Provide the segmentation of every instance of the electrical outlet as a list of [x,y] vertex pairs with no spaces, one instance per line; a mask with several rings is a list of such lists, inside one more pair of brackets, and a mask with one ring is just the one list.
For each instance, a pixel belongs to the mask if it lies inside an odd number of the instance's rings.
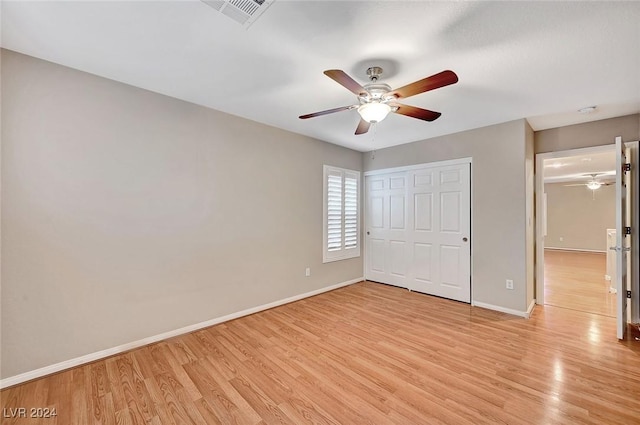
[[305,276],[308,277],[311,275],[311,270],[308,266],[305,271]]
[[559,237],[559,241],[562,242],[564,241],[564,239],[561,235],[561,237]]
[[514,285],[513,280],[509,279],[507,279],[506,282],[506,289],[512,290],[514,289]]

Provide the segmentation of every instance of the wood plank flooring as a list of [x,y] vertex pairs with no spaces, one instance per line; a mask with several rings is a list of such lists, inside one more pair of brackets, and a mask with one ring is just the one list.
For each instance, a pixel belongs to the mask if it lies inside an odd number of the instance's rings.
[[529,320],[376,283],[363,282],[135,350],[1,391],[4,414],[10,409],[39,407],[56,408],[58,416],[51,419],[1,418],[1,424],[359,424],[599,424],[640,424],[640,343],[633,341],[617,342],[614,318],[548,306],[538,306]]
[[602,253],[596,253],[572,251],[550,250],[545,250],[545,304],[614,317],[616,316],[616,295],[608,292],[612,282],[605,281],[604,276],[606,272],[606,255]]

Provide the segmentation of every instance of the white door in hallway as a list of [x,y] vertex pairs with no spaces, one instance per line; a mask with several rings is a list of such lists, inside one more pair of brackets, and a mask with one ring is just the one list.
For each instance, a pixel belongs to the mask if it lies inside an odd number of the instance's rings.
[[390,284],[429,294],[466,302],[471,301],[470,254],[470,163],[450,165],[430,165],[401,172],[371,175],[366,177],[366,233],[365,275],[367,279]]
[[625,229],[631,229],[631,209],[630,194],[631,174],[635,169],[635,162],[630,149],[625,147],[621,137],[615,137],[616,151],[616,245],[608,248],[616,252],[616,277],[617,299],[617,337],[621,340],[625,339],[627,328],[627,297],[629,269],[628,253],[631,249],[631,236]]

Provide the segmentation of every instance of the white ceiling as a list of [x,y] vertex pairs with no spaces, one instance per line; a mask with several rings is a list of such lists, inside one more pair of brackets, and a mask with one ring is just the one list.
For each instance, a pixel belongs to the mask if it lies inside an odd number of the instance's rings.
[[[362,151],[400,144],[526,117],[536,130],[640,112],[640,2],[547,2],[297,1],[276,0],[248,30],[200,1],[89,1],[1,2],[2,47],[302,134]],[[460,76],[457,84],[409,98],[405,103],[441,112],[443,116],[431,123],[393,114],[362,137],[353,135],[359,119],[355,110],[299,121],[298,115],[356,103],[353,94],[322,74],[325,69],[342,69],[361,83],[366,83],[366,67],[380,64],[387,70],[382,80],[395,88],[449,68]],[[598,104],[597,112],[585,115],[576,112],[577,108]]]
[[554,183],[576,181],[582,181],[586,182],[592,180],[595,173],[595,179],[599,181],[608,181],[615,180],[616,171],[616,158],[615,149],[612,147],[611,149],[603,152],[550,159],[545,159],[543,164],[544,170],[544,183]]

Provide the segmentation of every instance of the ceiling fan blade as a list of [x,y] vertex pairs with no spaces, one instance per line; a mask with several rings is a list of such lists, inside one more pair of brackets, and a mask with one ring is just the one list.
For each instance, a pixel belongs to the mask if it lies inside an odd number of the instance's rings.
[[369,129],[371,124],[368,122],[361,118],[359,123],[355,132],[355,135],[358,135],[362,134],[367,133]]
[[458,76],[452,71],[446,70],[439,73],[404,86],[389,93],[397,98],[405,98],[456,83],[458,80]]
[[342,70],[327,70],[323,73],[346,88],[356,95],[365,94],[366,90],[358,83],[354,80]]
[[562,185],[566,187],[582,186],[586,186],[588,184],[584,183],[579,183],[581,184],[572,184]]
[[428,110],[412,106],[401,104],[394,103],[389,105],[396,108],[395,113],[396,113],[423,120],[428,121],[433,121],[440,117],[442,113]]
[[345,106],[317,112],[299,116],[300,119],[306,119],[310,118],[329,114],[346,110],[348,110],[352,109],[356,107],[355,105],[351,105],[349,106]]

